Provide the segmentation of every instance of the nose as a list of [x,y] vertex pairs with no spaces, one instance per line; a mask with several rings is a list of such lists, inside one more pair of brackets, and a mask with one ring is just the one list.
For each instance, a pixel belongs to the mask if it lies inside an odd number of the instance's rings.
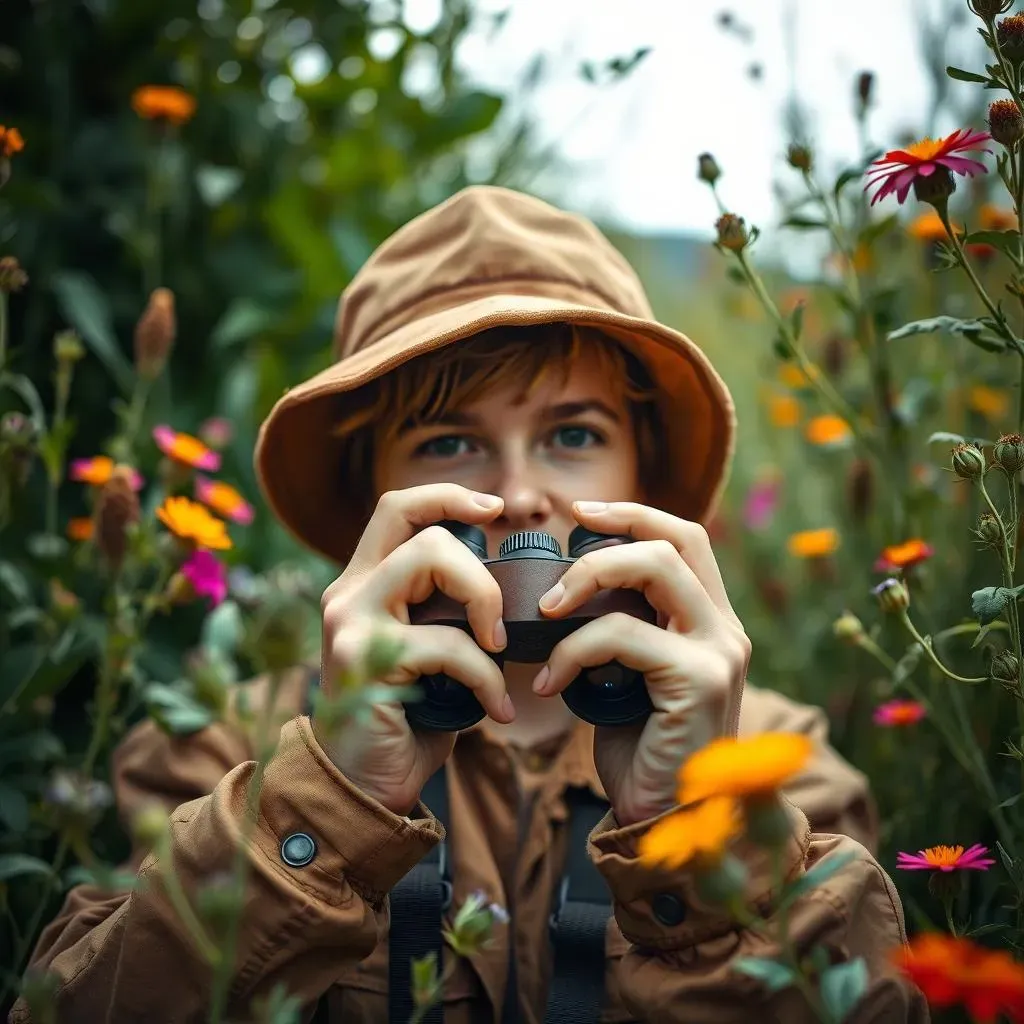
[[544,473],[524,453],[513,453],[504,455],[496,494],[505,499],[502,513],[493,524],[500,529],[513,532],[527,529],[542,529],[552,516],[553,508]]

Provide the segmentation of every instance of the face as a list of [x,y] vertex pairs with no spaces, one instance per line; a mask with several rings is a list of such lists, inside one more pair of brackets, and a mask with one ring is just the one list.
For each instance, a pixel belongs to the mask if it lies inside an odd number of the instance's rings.
[[640,501],[636,444],[627,401],[602,375],[601,367],[577,360],[563,383],[561,374],[554,374],[522,401],[513,386],[493,390],[475,402],[450,413],[442,422],[414,428],[383,445],[377,456],[375,479],[377,493],[433,482],[451,482],[504,498],[504,512],[486,528],[488,549],[493,558],[502,539],[520,530],[539,530],[552,534],[566,550],[568,535],[577,524],[570,507],[575,500]]

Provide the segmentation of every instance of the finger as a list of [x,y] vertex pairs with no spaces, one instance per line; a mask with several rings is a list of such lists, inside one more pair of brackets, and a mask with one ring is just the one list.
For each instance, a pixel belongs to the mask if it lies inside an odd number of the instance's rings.
[[481,646],[496,652],[505,646],[502,621],[502,595],[498,583],[473,553],[443,527],[433,526],[414,536],[386,557],[360,588],[357,599],[367,612],[378,608],[408,622],[408,605],[424,602],[436,588],[465,607],[467,620]]
[[[691,631],[710,633],[721,624],[721,615],[697,576],[669,540],[651,540],[610,546],[584,554],[567,569],[556,586],[540,599],[540,609],[547,615],[565,616],[601,591],[618,588],[638,589],[653,607],[668,618],[668,627],[678,632]],[[557,596],[557,604],[550,603]]]
[[352,663],[353,652],[363,650],[371,635],[383,635],[396,643],[398,650],[393,668],[377,681],[394,686],[404,686],[417,681],[421,676],[443,673],[472,690],[490,717],[496,721],[506,723],[514,720],[514,711],[501,669],[461,630],[455,627],[438,625],[412,625],[376,620],[367,620],[356,627],[346,630],[335,638],[331,654],[333,663],[339,667]]
[[387,492],[381,496],[349,563],[349,569],[357,572],[368,571],[422,528],[445,519],[452,519],[472,525],[489,522],[501,511],[504,502],[499,496],[480,494],[453,483],[436,483]]
[[[640,504],[627,502],[599,503],[576,502],[573,506],[574,514],[580,524],[599,532],[624,534],[641,541],[661,538],[669,541],[691,568],[716,606],[736,624],[741,624],[729,600],[719,566],[713,552],[707,531],[701,524],[679,518],[661,510]],[[603,509],[587,511],[589,505],[604,505]]]

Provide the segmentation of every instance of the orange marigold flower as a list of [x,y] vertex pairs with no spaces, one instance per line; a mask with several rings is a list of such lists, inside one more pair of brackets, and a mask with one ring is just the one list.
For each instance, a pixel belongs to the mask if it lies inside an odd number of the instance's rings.
[[[908,225],[907,232],[916,240],[925,243],[933,243],[945,240],[948,236],[946,229],[939,215],[932,207],[925,212],[919,215]],[[954,231],[959,234],[963,230],[957,225],[953,224]]]
[[0,123],[0,152],[4,157],[9,157],[23,150],[25,144],[22,136],[20,132],[17,128],[4,126]]
[[800,405],[796,398],[791,395],[772,395],[769,399],[769,418],[774,427],[785,428],[796,426],[800,419]]
[[900,569],[905,569],[929,558],[934,554],[934,548],[920,538],[914,538],[898,544],[886,547],[876,561],[874,567],[875,571],[890,573]]
[[812,752],[812,741],[807,735],[792,733],[763,733],[747,738],[740,739],[725,737],[713,741],[689,757],[683,764],[678,775],[678,801],[684,804],[714,796],[726,796],[739,799],[764,797],[771,794],[802,769]]
[[226,525],[224,521],[212,516],[204,506],[184,497],[168,497],[156,512],[157,516],[171,532],[181,539],[193,543],[196,547],[217,550],[229,550],[232,546],[232,542],[226,531]]
[[906,946],[901,946],[891,954],[893,962],[923,993],[931,1005],[939,1008],[962,1004],[974,1020],[993,1023],[1001,1012],[1016,1020],[1024,1013],[1024,968],[1006,952],[989,950],[965,938],[936,933],[924,933],[917,936]]
[[786,362],[781,365],[779,371],[779,378],[786,386],[796,389],[800,389],[810,387],[812,379],[817,378],[818,374],[817,368],[812,366],[808,375],[798,364]]
[[197,438],[191,435],[177,432],[165,424],[153,428],[153,436],[159,448],[167,457],[185,465],[205,471],[215,472],[220,469],[221,459],[219,454],[213,451]]
[[787,541],[787,548],[792,555],[802,558],[817,558],[824,557],[834,552],[839,547],[839,536],[837,530],[832,527],[799,532],[790,536]]
[[1010,401],[1008,393],[1002,389],[998,389],[983,385],[975,385],[968,390],[967,403],[972,410],[981,414],[991,421],[998,421],[1004,419],[1009,411]]
[[66,528],[67,535],[71,540],[80,542],[89,540],[93,537],[94,531],[94,520],[90,517],[79,517],[70,519]]
[[979,222],[982,230],[992,230],[996,231],[1017,230],[1018,225],[1017,218],[1013,211],[1003,208],[991,203],[984,203],[979,210]]
[[213,481],[197,475],[195,486],[196,498],[227,519],[242,525],[248,525],[253,521],[254,512],[252,507],[235,488],[221,481]]
[[136,114],[144,119],[163,120],[179,125],[187,122],[193,117],[196,107],[196,100],[191,94],[177,87],[169,86],[146,85],[136,89],[132,95],[131,105]]
[[641,862],[649,866],[664,866],[674,869],[681,868],[692,861],[706,865],[717,863],[725,852],[728,843],[741,832],[742,824],[737,802],[730,797],[720,796],[704,800],[696,806],[671,814],[654,825],[639,840],[638,851]]
[[845,420],[835,414],[827,414],[814,417],[808,423],[805,429],[805,436],[810,443],[821,446],[841,444],[849,440],[852,434],[851,428]]

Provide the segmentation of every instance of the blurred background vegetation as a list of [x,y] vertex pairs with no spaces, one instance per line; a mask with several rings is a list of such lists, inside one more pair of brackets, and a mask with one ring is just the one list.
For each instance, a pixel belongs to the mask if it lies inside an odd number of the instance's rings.
[[[223,473],[256,505],[255,523],[237,534],[229,562],[260,577],[290,565],[315,597],[334,572],[294,546],[259,501],[250,459],[259,422],[285,388],[326,365],[337,295],[375,246],[399,225],[473,180],[531,188],[542,171],[546,197],[571,204],[571,183],[508,97],[477,89],[458,69],[457,45],[479,20],[470,0],[446,0],[436,27],[413,31],[404,24],[401,3],[377,0],[198,0],[4,0],[0,38],[0,124],[17,127],[25,142],[0,193],[0,256],[17,256],[30,282],[10,298],[10,372],[31,380],[48,410],[55,398],[53,337],[67,327],[79,332],[89,354],[76,368],[70,404],[70,459],[104,452],[132,395],[132,334],[151,290],[161,284],[176,295],[178,327],[173,359],[149,397],[141,438],[158,422],[195,434],[213,416],[228,421]],[[920,536],[937,551],[914,575],[915,603],[926,631],[972,621],[970,592],[999,581],[995,558],[970,536],[980,511],[977,495],[947,472],[949,443],[928,443],[935,430],[991,440],[1014,425],[1019,368],[1008,358],[972,347],[961,337],[927,333],[891,343],[892,411],[883,426],[896,454],[884,467],[864,459],[845,438],[819,444],[807,427],[826,409],[779,355],[774,327],[706,240],[631,235],[608,230],[645,279],[658,315],[702,343],[734,392],[740,415],[739,454],[726,501],[711,530],[734,603],[755,644],[751,681],[827,708],[837,747],[870,777],[882,812],[882,864],[892,871],[896,852],[942,843],[993,843],[996,834],[976,792],[927,720],[905,734],[873,724],[872,711],[912,676],[942,713],[960,717],[981,743],[1008,814],[1016,814],[1020,768],[1002,749],[1015,728],[1014,698],[994,684],[963,691],[959,710],[943,682],[908,649],[908,637],[880,615],[870,592],[882,547]],[[63,482],[52,522],[43,519],[50,484],[37,463],[0,532],[0,855],[51,858],[58,839],[45,805],[54,769],[78,763],[87,740],[103,621],[62,611],[51,580],[80,595],[96,590],[87,560],[64,536],[66,523],[89,512],[87,488]],[[780,224],[765,224],[764,275],[787,316],[802,305],[805,346],[823,372],[866,417],[879,416],[873,363],[857,339],[857,312],[842,295],[843,260],[823,238],[819,217],[796,205],[801,175],[784,167],[778,185]],[[852,221],[866,305],[879,336],[920,316],[976,316],[976,302],[955,274],[936,274],[942,233],[912,205],[866,211],[854,180],[840,208]],[[944,69],[949,51],[967,68],[979,55],[961,2],[935,16],[921,15],[922,52],[935,80],[931,125],[907,126],[912,138],[943,122],[981,127],[989,95],[949,91]],[[136,659],[141,682],[177,680],[203,626],[202,609],[184,608],[154,619]],[[41,881],[16,867],[0,868],[0,965],[31,938]],[[131,107],[134,90],[149,84],[179,86],[196,98],[195,116],[177,128],[138,116]],[[960,189],[953,220],[1005,228],[1009,202],[992,174]],[[965,890],[957,912],[975,926],[1007,921],[1008,892],[995,871]],[[855,611],[902,669],[895,673],[833,636],[832,623],[846,608]],[[860,169],[874,150],[903,140],[872,140],[870,79],[850,82],[850,116],[859,126],[862,151],[849,153],[849,167]],[[814,110],[795,96],[779,133],[779,154],[795,141],[813,148]],[[897,877],[913,927],[939,919],[923,879]],[[788,545],[794,533],[835,528],[839,545],[825,557],[799,558]],[[947,641],[943,654],[969,676],[984,668],[985,649],[969,635]],[[127,847],[109,808],[92,836],[96,855],[114,863]],[[109,738],[112,745],[146,703],[137,694],[124,700]],[[992,252],[977,251],[982,273],[996,293],[1006,278]],[[149,479],[159,474],[158,450],[143,442],[133,455]],[[628,71],[633,54],[616,64],[581,72],[604,82]],[[26,410],[22,394],[0,390],[0,413]],[[729,194],[726,167],[721,194],[741,216],[743,196]],[[517,89],[530,90],[543,71],[527,67]],[[821,173],[828,193],[838,168]]]

